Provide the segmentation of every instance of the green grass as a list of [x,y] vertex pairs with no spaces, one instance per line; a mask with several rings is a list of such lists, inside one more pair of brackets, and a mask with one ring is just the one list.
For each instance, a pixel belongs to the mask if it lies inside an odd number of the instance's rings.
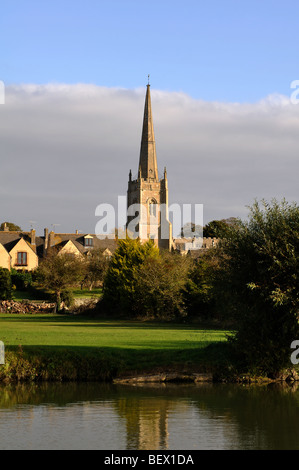
[[221,330],[203,329],[199,327],[178,324],[111,320],[112,321],[84,317],[56,315],[51,314],[35,315],[24,315],[0,314],[0,340],[4,342],[6,352],[16,353],[21,350],[31,360],[41,357],[48,364],[52,357],[59,358],[61,364],[67,356],[68,361],[80,361],[84,358],[98,358],[109,367],[117,370],[117,374],[124,374],[130,371],[142,372],[177,367],[181,368],[186,366],[208,372],[212,365],[221,362],[221,356],[226,340],[226,331]]
[[91,291],[87,289],[77,289],[73,290],[74,297],[77,298],[88,298],[97,297],[101,297],[102,293],[102,289],[100,288],[96,289],[92,289]]
[[43,299],[43,295],[37,291],[32,291],[32,292],[28,290],[24,291],[20,290],[14,290],[13,293],[13,300],[16,301],[28,300],[31,301],[40,301]]

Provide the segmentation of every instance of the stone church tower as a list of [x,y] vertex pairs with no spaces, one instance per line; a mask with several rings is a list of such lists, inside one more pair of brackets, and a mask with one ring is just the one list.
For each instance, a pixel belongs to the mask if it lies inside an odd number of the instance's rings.
[[146,93],[142,133],[139,165],[137,178],[133,180],[131,171],[130,169],[127,196],[127,204],[128,208],[127,225],[127,229],[132,232],[131,227],[136,227],[135,232],[142,242],[153,238],[156,245],[161,248],[170,250],[172,245],[172,227],[168,217],[168,183],[166,169],[162,178],[159,177],[158,171],[155,140],[152,114],[150,90],[150,86],[148,83]]

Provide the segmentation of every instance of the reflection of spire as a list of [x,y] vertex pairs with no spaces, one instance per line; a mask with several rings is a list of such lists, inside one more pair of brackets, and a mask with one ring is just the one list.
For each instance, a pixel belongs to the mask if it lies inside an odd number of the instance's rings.
[[151,401],[146,399],[140,399],[129,399],[119,400],[118,405],[119,411],[121,415],[126,417],[127,429],[127,448],[132,449],[146,450],[167,449],[168,447],[168,412],[170,404],[168,400],[158,399],[158,398],[152,402],[153,406],[151,408]]
[[148,82],[145,103],[143,124],[141,144],[139,165],[139,169],[141,172],[141,177],[145,179],[152,178],[158,180],[158,173],[156,152],[154,132],[151,104],[150,89],[150,85]]

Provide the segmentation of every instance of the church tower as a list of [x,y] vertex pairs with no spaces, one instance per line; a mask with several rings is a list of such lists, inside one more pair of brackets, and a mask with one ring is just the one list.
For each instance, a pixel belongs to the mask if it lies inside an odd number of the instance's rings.
[[130,232],[131,226],[136,227],[135,232],[142,242],[153,238],[156,245],[161,248],[170,250],[172,245],[172,227],[168,217],[168,184],[166,167],[162,178],[159,177],[158,170],[151,103],[150,86],[148,83],[146,92],[140,153],[138,173],[137,178],[133,180],[131,171],[130,169],[127,196],[127,203],[128,209],[127,224],[127,228]]

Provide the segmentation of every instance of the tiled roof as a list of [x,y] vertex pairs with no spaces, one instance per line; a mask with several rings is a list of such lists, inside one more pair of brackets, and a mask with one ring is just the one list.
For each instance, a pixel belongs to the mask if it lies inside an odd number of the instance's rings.
[[39,254],[39,252],[41,252],[43,246],[43,242],[42,237],[35,237],[35,245],[31,245],[31,232],[17,231],[0,231],[0,243],[5,247],[8,252],[10,252],[19,240],[23,238],[33,250]]
[[[108,247],[112,254],[117,247],[117,243],[115,239],[111,239],[105,238],[100,240],[96,235],[87,233],[85,234],[79,234],[53,233],[55,246],[64,246],[67,241],[71,240],[81,253],[86,253],[90,249],[95,248],[100,249],[104,251]],[[90,247],[85,246],[84,241],[84,237],[91,236],[93,240],[93,245]],[[50,232],[49,234],[49,247],[50,245]]]

